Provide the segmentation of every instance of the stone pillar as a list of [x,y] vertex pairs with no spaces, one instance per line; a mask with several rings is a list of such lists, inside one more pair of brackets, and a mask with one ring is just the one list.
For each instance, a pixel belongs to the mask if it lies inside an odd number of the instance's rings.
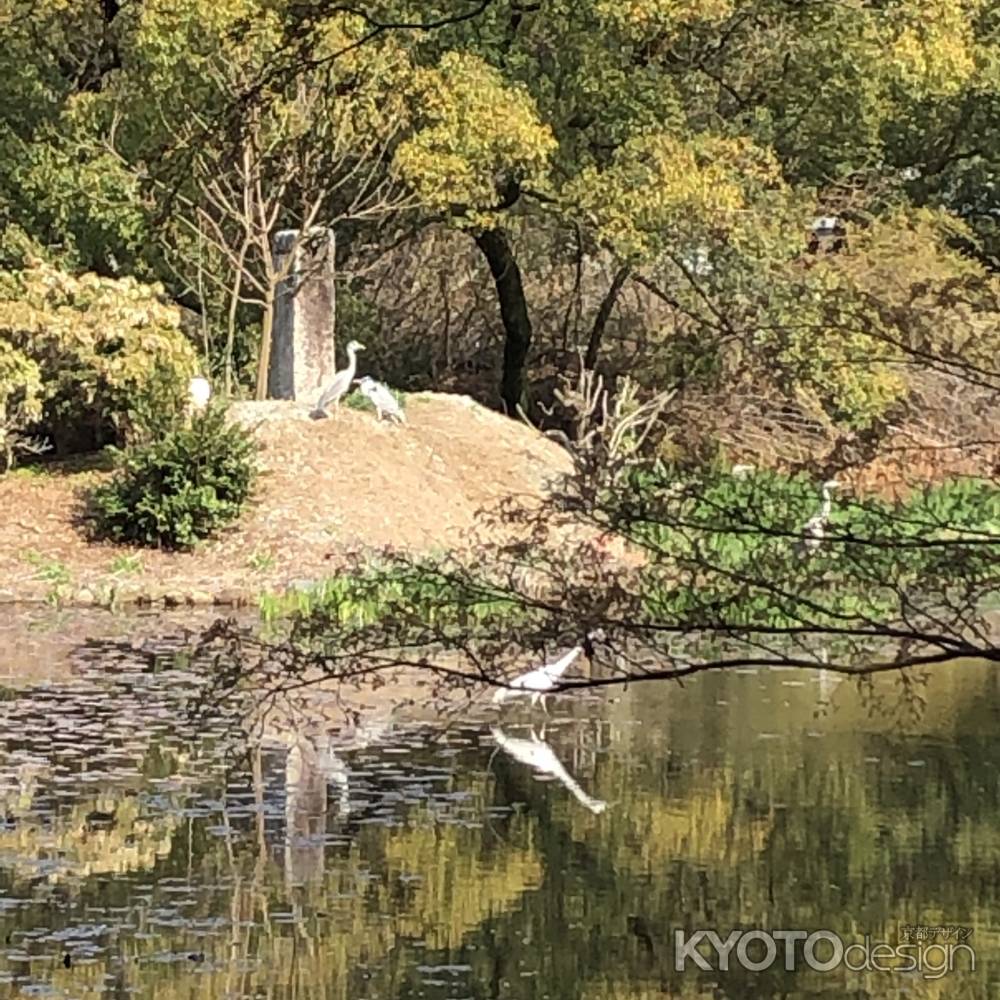
[[336,371],[335,334],[334,236],[331,230],[317,230],[307,239],[302,238],[296,229],[276,232],[273,242],[274,265],[278,269],[286,264],[289,254],[294,253],[289,273],[277,290],[273,322],[271,353],[268,374],[268,398],[289,399],[314,403]]

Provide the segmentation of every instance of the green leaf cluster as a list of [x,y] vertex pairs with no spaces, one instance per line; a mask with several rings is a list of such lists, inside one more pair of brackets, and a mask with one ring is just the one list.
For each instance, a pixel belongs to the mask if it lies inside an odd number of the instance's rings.
[[93,274],[71,275],[35,257],[23,269],[0,271],[0,406],[20,405],[36,432],[52,439],[63,450],[77,450],[120,438],[127,427],[127,412],[151,381],[165,379],[177,391],[197,369],[194,350],[181,331],[179,311],[164,301],[162,289],[145,285],[131,279],[106,279]]
[[733,629],[790,628],[809,622],[819,628],[855,627],[910,616],[915,619],[954,598],[957,588],[975,588],[992,578],[1000,543],[1000,491],[988,480],[964,479],[928,487],[900,501],[835,499],[822,545],[812,551],[803,547],[803,527],[820,506],[816,485],[806,477],[760,472],[741,479],[720,470],[682,481],[675,470],[664,466],[635,473],[628,492],[610,502],[632,538],[654,555],[645,572],[645,604],[652,621],[726,621]]
[[415,132],[396,149],[393,168],[413,187],[430,208],[458,210],[464,221],[488,224],[491,209],[500,193],[511,183],[545,186],[547,161],[557,146],[550,127],[539,120],[536,104],[526,87],[506,85],[501,73],[473,54],[454,52],[445,54],[437,67],[419,70],[414,85],[421,101]]

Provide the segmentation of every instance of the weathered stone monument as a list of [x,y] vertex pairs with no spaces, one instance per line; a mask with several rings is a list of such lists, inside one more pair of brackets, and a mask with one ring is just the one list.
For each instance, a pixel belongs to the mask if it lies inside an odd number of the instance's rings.
[[320,228],[303,237],[298,230],[279,231],[272,240],[275,269],[289,266],[288,274],[279,286],[275,302],[270,360],[268,370],[268,398],[314,402],[336,371],[335,327],[334,237],[331,230]]

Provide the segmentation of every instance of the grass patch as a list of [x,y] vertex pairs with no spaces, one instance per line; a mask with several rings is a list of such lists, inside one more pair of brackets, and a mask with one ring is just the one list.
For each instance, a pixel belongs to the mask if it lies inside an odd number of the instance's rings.
[[36,569],[35,578],[48,583],[59,586],[69,584],[72,578],[68,567],[58,559],[47,557],[35,550],[28,550],[23,555],[24,561]]
[[254,572],[265,573],[273,569],[276,564],[276,560],[273,554],[263,551],[255,551],[247,560],[247,568]]
[[46,602],[54,606],[60,605],[65,595],[65,591],[72,581],[72,575],[68,567],[59,560],[45,556],[35,550],[27,550],[22,557],[24,561],[35,568],[35,579],[47,583],[49,588],[45,596]]
[[264,623],[273,626],[285,621],[292,623],[300,634],[320,638],[326,632],[379,625],[402,617],[436,627],[452,626],[461,627],[508,620],[512,626],[525,617],[524,612],[507,595],[480,587],[474,589],[442,572],[432,561],[421,564],[385,565],[375,564],[355,571],[323,579],[310,586],[278,594],[264,594],[259,599],[259,607]]
[[122,554],[115,557],[110,566],[110,572],[115,575],[121,576],[126,575],[134,575],[142,572],[144,567],[142,559],[139,555],[131,554]]
[[31,480],[44,478],[48,475],[48,471],[44,465],[36,464],[29,465],[18,465],[14,468],[6,472],[5,476],[11,479],[20,479]]
[[45,458],[28,463],[20,463],[12,470],[6,474],[12,478],[35,479],[48,479],[71,478],[84,484],[88,479],[96,481],[104,474],[113,470],[115,466],[115,449],[109,446],[103,449],[59,458]]

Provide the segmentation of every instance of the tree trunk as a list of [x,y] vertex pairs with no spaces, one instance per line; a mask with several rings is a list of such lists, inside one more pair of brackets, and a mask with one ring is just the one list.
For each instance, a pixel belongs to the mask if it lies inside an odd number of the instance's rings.
[[629,266],[623,266],[615,273],[611,286],[601,303],[590,334],[584,360],[584,367],[588,370],[593,370],[596,364],[601,343],[605,329],[619,294],[630,272]]
[[247,256],[250,246],[249,240],[245,237],[239,249],[236,263],[233,269],[233,285],[229,292],[230,298],[227,318],[226,339],[224,351],[224,394],[227,399],[231,399],[234,381],[233,359],[238,311]]
[[504,230],[495,227],[476,236],[476,243],[486,258],[495,284],[505,336],[501,396],[504,408],[508,416],[516,417],[525,391],[524,368],[532,337],[532,329],[520,272]]
[[264,303],[262,322],[262,330],[258,364],[256,390],[255,396],[256,400],[266,400],[268,395],[268,380],[270,364],[273,328],[275,288],[273,284],[269,282]]

